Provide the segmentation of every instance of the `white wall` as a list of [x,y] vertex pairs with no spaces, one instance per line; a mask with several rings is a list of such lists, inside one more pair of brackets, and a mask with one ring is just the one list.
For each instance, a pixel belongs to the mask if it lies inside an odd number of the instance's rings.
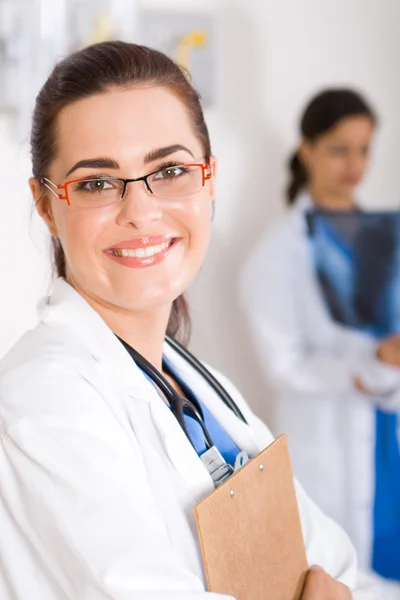
[[209,119],[215,153],[221,159],[213,240],[207,261],[192,292],[194,315],[194,333],[192,346],[198,354],[231,376],[259,414],[270,420],[268,395],[252,348],[244,319],[237,302],[237,275],[248,252],[267,225],[279,212],[283,204],[282,193],[285,180],[285,163],[297,140],[297,124],[300,111],[307,98],[321,87],[334,84],[357,86],[375,103],[382,121],[376,146],[374,165],[362,191],[362,200],[369,205],[400,205],[400,71],[398,67],[400,7],[398,0],[248,0],[227,0],[221,9],[219,54],[218,104]]
[[[219,24],[216,57],[218,68],[216,106],[207,114],[215,153],[220,161],[213,240],[206,263],[191,291],[194,327],[192,346],[201,357],[227,373],[242,390],[257,411],[268,418],[268,396],[249,339],[244,319],[237,305],[237,274],[247,254],[264,229],[280,212],[283,202],[281,194],[285,179],[284,163],[297,140],[296,128],[300,110],[308,96],[323,86],[335,84],[356,86],[365,92],[374,102],[382,120],[376,147],[374,167],[363,189],[363,199],[367,205],[398,205],[400,187],[398,161],[400,146],[400,71],[397,64],[400,48],[398,29],[400,6],[398,0],[215,0],[209,0],[206,5],[215,7]],[[16,143],[12,125],[3,118],[0,122],[0,279],[1,283],[0,354],[34,321],[34,306],[37,298],[48,286],[48,254],[42,230],[34,219],[30,226],[30,200],[26,180],[29,174],[28,148],[26,143]],[[185,0],[181,5],[205,6],[200,0]]]
[[49,253],[46,242],[47,238],[34,213],[29,189],[27,181],[30,173],[30,166],[27,141],[17,142],[16,124],[0,114],[0,290],[0,356],[24,331],[35,323],[37,299],[46,291],[49,281]]

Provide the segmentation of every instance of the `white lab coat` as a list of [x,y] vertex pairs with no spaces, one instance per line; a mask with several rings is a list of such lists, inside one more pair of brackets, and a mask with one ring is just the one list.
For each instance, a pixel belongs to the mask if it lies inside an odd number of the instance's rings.
[[[39,326],[25,335],[6,357],[0,367],[1,460],[0,529],[0,599],[5,600],[197,600],[224,597],[204,592],[204,578],[192,511],[194,504],[213,490],[212,480],[169,409],[98,314],[62,279],[56,281],[52,295],[43,306]],[[376,598],[376,590],[357,578],[355,553],[345,533],[316,507],[301,488],[296,486],[309,563],[318,563],[335,577],[351,587],[357,600]],[[253,414],[236,389],[223,376],[217,375],[248,420],[248,425],[237,419],[192,367],[167,346],[165,353],[182,377],[202,399],[238,445],[253,455],[272,441],[271,432]]]
[[[283,218],[273,225],[258,245],[245,266],[240,279],[241,304],[246,313],[261,365],[274,390],[275,433],[287,432],[295,474],[315,502],[346,529],[355,545],[362,566],[367,569],[371,563],[372,515],[374,484],[375,405],[392,410],[399,408],[400,370],[386,366],[375,358],[376,342],[366,335],[335,323],[329,315],[316,279],[304,215],[305,210],[312,206],[310,196],[305,191]],[[356,391],[353,380],[357,376],[375,395],[369,398]]]

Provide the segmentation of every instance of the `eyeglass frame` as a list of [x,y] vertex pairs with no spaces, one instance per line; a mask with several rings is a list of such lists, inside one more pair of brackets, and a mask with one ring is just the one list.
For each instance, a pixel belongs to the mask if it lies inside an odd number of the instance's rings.
[[[105,180],[122,181],[124,185],[120,199],[121,201],[124,197],[128,183],[143,181],[145,184],[145,188],[150,194],[154,194],[147,180],[149,177],[169,168],[186,167],[201,167],[202,171],[202,183],[201,188],[203,188],[206,181],[212,178],[211,164],[193,163],[184,163],[180,164],[172,165],[159,169],[139,178],[131,178],[109,177],[104,176],[100,177],[84,177],[68,181],[63,184],[57,184],[45,177],[43,177],[39,181],[61,200],[65,200],[70,207],[71,204],[68,193],[68,185],[84,181],[98,181]],[[64,190],[65,195],[58,194],[50,185],[59,190]],[[156,198],[175,198],[172,196],[164,197],[155,195]],[[207,169],[210,172],[206,173]]]

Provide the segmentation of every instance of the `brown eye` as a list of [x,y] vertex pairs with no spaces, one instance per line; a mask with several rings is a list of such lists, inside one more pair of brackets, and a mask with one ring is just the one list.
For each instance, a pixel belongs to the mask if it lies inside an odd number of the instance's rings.
[[175,169],[166,169],[163,173],[163,177],[167,179],[172,178],[174,178],[176,175],[177,170]]
[[99,193],[105,191],[111,190],[115,188],[115,186],[111,180],[105,179],[93,179],[89,180],[85,180],[78,182],[76,189],[78,191],[82,191],[92,193]]
[[173,166],[164,169],[155,174],[154,179],[157,180],[171,180],[176,178],[187,172],[187,171],[188,170],[181,166]]
[[88,184],[89,189],[92,191],[99,191],[103,190],[105,186],[105,182],[102,180],[93,180],[95,181],[90,181]]

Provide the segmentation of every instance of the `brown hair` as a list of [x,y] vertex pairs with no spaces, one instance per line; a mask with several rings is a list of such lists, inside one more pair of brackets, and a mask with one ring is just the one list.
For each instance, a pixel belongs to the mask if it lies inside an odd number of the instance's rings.
[[[33,169],[33,175],[39,182],[46,175],[50,164],[57,154],[57,119],[61,110],[73,102],[117,88],[129,88],[136,85],[162,86],[170,89],[180,98],[188,111],[195,132],[203,146],[205,160],[209,159],[211,155],[210,140],[201,105],[199,95],[190,83],[187,74],[176,64],[161,52],[139,45],[117,41],[95,44],[72,54],[56,65],[37,97],[33,117],[31,137],[31,149]],[[190,335],[190,315],[186,300],[182,294],[174,301],[166,333],[172,336],[178,336],[184,343],[188,342]],[[65,255],[59,239],[53,238],[53,254],[55,270],[58,276],[65,277],[66,273]]]

